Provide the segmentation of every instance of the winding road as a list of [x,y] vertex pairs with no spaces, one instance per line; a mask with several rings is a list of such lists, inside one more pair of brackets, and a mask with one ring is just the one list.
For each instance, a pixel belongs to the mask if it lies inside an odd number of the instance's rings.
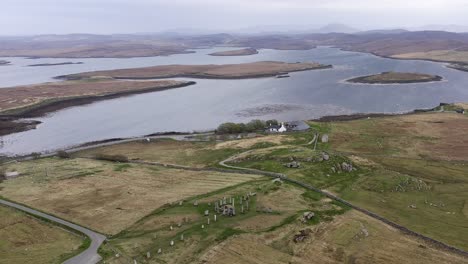
[[64,262],[64,264],[95,264],[101,260],[101,256],[97,252],[97,251],[101,244],[105,241],[106,237],[104,235],[100,234],[88,229],[53,216],[44,213],[30,208],[25,206],[1,199],[0,200],[0,204],[14,208],[25,212],[38,217],[43,218],[67,227],[72,229],[78,232],[86,235],[91,241],[91,245],[85,250],[79,254],[71,258]]

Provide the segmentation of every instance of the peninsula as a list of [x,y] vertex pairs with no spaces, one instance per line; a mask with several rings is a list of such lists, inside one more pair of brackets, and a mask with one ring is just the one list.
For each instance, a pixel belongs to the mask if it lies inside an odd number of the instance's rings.
[[194,84],[194,82],[175,81],[171,80],[157,81],[129,81],[100,78],[95,78],[81,81],[66,81],[54,83],[47,83],[35,85],[21,86],[0,89],[0,116],[34,117],[39,116],[47,112],[55,111],[61,109],[71,106],[84,104],[99,100],[115,98],[127,95],[164,90],[174,88],[182,87]]
[[446,67],[462,71],[468,72],[468,63],[464,63],[460,62],[461,63],[452,63]]
[[74,106],[86,104],[97,101],[111,99],[125,96],[135,94],[159,91],[187,86],[195,84],[195,82],[174,81],[170,80],[158,81],[128,81],[109,79],[92,79],[84,81],[67,81],[55,83],[48,83],[36,85],[20,86],[0,89],[0,136],[23,131],[34,129],[40,122],[32,120],[26,121],[18,121],[18,119],[42,116],[47,113]]
[[209,55],[214,56],[245,56],[257,54],[259,53],[257,49],[251,48],[245,48],[247,49],[242,49],[225,51],[217,52],[209,54]]
[[110,77],[116,79],[155,79],[180,77],[208,79],[243,79],[252,78],[271,77],[291,72],[331,68],[331,65],[325,65],[317,63],[291,63],[272,61],[257,62],[238,64],[210,65],[168,65],[138,68],[88,72],[61,76],[56,78],[71,80],[75,80],[86,79],[91,77],[100,76]]
[[355,83],[372,84],[395,84],[416,83],[422,83],[427,82],[440,81],[443,79],[441,76],[425,74],[417,73],[392,72],[383,72],[383,73],[372,75],[359,77],[347,80],[347,82]]

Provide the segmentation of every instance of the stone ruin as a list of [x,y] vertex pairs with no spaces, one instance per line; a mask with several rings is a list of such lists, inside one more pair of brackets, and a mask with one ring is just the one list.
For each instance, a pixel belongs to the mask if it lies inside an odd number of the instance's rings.
[[302,242],[310,236],[310,233],[313,231],[309,228],[307,229],[301,230],[300,229],[299,234],[295,234],[293,240],[295,243]]
[[301,221],[304,223],[305,223],[310,220],[315,216],[315,213],[313,212],[304,212],[303,216]]
[[354,171],[352,170],[356,170],[351,163],[344,162],[340,164],[338,163],[330,169],[332,173],[346,172],[348,173]]
[[300,163],[295,161],[292,161],[292,162],[284,164],[285,167],[290,168],[300,168]]

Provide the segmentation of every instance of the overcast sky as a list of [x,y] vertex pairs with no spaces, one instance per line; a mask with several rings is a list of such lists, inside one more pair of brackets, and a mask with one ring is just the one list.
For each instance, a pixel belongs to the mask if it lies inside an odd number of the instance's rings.
[[49,33],[113,33],[156,32],[182,28],[192,28],[222,31],[269,25],[301,25],[305,27],[335,23],[340,23],[361,29],[405,27],[415,27],[431,24],[449,24],[468,25],[468,0],[1,0],[0,13],[0,35],[36,34]]

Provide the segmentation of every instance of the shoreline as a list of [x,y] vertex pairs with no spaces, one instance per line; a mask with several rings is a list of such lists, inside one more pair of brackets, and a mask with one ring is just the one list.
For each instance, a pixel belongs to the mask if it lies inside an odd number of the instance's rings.
[[3,136],[11,134],[18,133],[34,129],[36,129],[37,126],[43,122],[32,120],[26,120],[18,121],[17,119],[13,118],[4,117],[0,117],[0,137]]
[[163,87],[157,87],[111,93],[100,95],[91,95],[68,97],[51,99],[32,105],[14,109],[6,110],[0,112],[0,118],[14,118],[18,119],[25,118],[41,117],[45,114],[73,106],[83,105],[98,101],[118,98],[136,94],[140,94],[161,91],[190,86],[197,83],[193,81],[189,81],[181,84],[171,85]]
[[[92,148],[97,147],[103,144],[117,144],[131,140],[143,140],[146,138],[151,138],[169,136],[167,137],[180,136],[184,136],[188,137],[201,134],[209,134],[215,131],[192,132],[172,131],[170,132],[156,132],[147,135],[121,138],[111,138],[100,140],[86,142],[72,146],[68,146],[63,148],[50,151],[44,151],[39,153],[39,157],[45,157],[54,156],[59,151],[72,151],[78,148]],[[308,120],[306,121],[321,122],[343,122],[371,118],[376,118],[408,115],[425,113],[434,111],[437,107],[421,109],[415,109],[407,112],[393,113],[357,113],[346,115],[330,115]],[[35,158],[35,153],[20,155],[9,155],[4,153],[0,153],[0,165],[3,158],[7,163],[12,159]]]
[[1,55],[0,57],[7,58],[21,58],[33,60],[40,59],[113,59],[111,58],[118,59],[140,58],[157,57],[167,57],[173,55],[184,54],[188,54],[195,53],[195,51],[191,51],[191,49],[184,51],[164,54],[154,55],[129,56],[125,55],[115,56],[43,56],[19,55]]
[[35,129],[37,125],[43,123],[35,120],[19,121],[20,119],[41,117],[49,113],[71,107],[89,104],[94,102],[118,98],[133,95],[167,90],[186,87],[197,84],[196,82],[190,81],[180,84],[163,87],[147,88],[138,90],[118,92],[101,95],[80,96],[64,98],[49,99],[40,103],[15,109],[7,110],[3,112],[0,112],[0,136],[4,136]]

